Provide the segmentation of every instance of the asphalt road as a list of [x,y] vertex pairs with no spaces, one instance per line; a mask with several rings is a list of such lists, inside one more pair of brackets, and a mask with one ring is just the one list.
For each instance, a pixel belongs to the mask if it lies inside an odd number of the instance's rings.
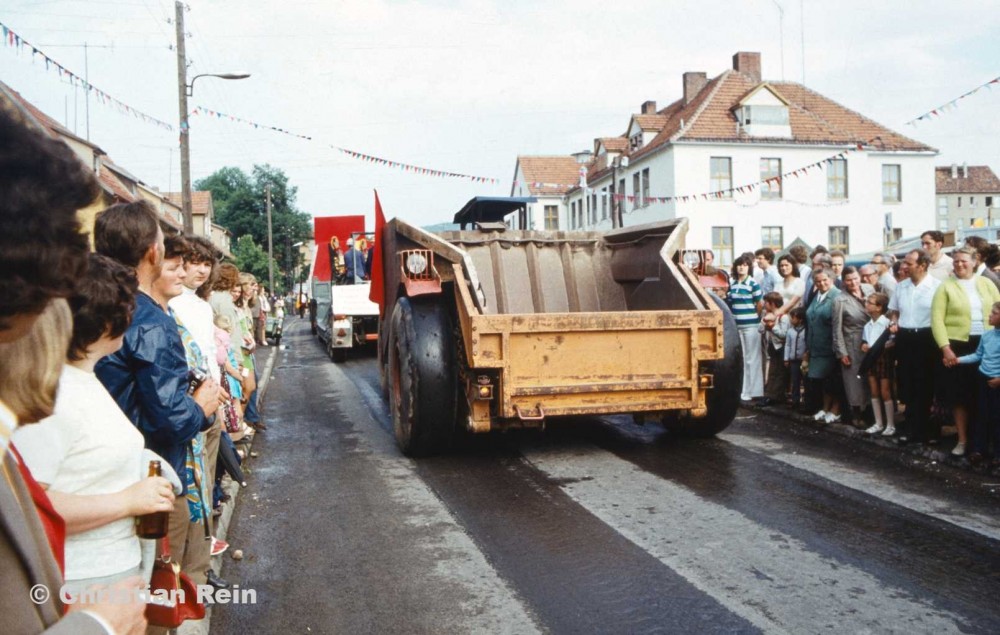
[[357,356],[338,366],[330,362],[304,322],[293,318],[288,322],[263,411],[270,429],[255,442],[248,487],[241,494],[227,540],[246,557],[225,562],[223,575],[244,590],[254,589],[257,602],[216,606],[212,633],[910,633],[998,633],[1000,629],[1000,481],[764,414],[746,412],[717,439],[696,441],[673,437],[657,424],[635,425],[629,417],[588,418],[551,424],[544,432],[522,432],[473,438],[453,454],[414,462],[397,452],[373,357]]

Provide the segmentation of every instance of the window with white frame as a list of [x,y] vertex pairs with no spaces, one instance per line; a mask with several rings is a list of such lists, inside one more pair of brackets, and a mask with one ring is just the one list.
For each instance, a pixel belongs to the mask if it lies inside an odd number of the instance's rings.
[[761,247],[768,247],[777,252],[783,250],[783,228],[780,226],[762,226],[761,231]]
[[547,230],[558,230],[558,205],[544,205],[544,228]]
[[948,204],[947,197],[943,196],[939,196],[937,199],[937,205],[938,215],[942,217],[948,217]]
[[591,204],[589,212],[589,217],[588,219],[591,226],[597,223],[597,194],[595,191],[591,196]]
[[606,220],[608,217],[608,204],[609,200],[608,195],[608,188],[606,187],[601,189],[601,220]]
[[632,208],[635,209],[641,206],[641,174],[637,172],[633,174],[633,185],[632,189],[633,193],[633,203]]
[[848,198],[847,170],[847,161],[843,158],[837,158],[827,161],[827,191],[828,199],[835,200],[842,200]]
[[849,228],[846,226],[830,226],[828,236],[829,249],[832,251],[839,250],[846,254],[849,253]]
[[731,157],[710,157],[710,192],[722,192],[721,196],[724,198],[731,198],[732,194],[731,190],[732,186],[732,161]]
[[644,207],[650,204],[649,198],[650,196],[650,172],[649,168],[642,169],[642,206]]
[[712,249],[716,258],[716,265],[721,268],[731,267],[734,259],[733,227],[712,227],[711,231],[712,235]]
[[882,164],[882,200],[886,203],[890,203],[901,202],[901,166],[898,164]]
[[782,198],[781,159],[777,158],[760,158],[760,182],[761,198],[765,200],[773,200]]

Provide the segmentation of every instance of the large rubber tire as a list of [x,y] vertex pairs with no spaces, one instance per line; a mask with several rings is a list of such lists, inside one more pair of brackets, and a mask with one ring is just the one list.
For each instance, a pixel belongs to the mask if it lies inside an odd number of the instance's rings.
[[342,348],[332,348],[331,357],[334,363],[344,363],[347,359],[348,349]]
[[333,339],[333,335],[332,324],[327,332],[328,338],[325,343],[325,351],[328,356],[332,361],[336,361],[334,354]]
[[412,301],[407,298],[400,298],[395,305],[391,319],[388,356],[389,402],[397,444],[405,455],[413,457],[430,455],[449,449],[455,435],[457,412],[457,377],[456,350],[450,316],[446,310],[438,304]]
[[743,352],[735,320],[729,308],[718,296],[710,292],[710,296],[723,313],[723,347],[724,355],[722,359],[706,364],[706,369],[714,375],[714,386],[706,395],[707,416],[703,418],[682,418],[674,426],[685,435],[702,438],[716,435],[731,424],[739,409],[743,378]]

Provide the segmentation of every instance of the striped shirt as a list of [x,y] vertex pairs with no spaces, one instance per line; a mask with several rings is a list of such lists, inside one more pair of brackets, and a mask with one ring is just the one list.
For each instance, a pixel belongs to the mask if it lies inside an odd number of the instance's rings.
[[729,288],[728,297],[728,302],[734,316],[738,328],[751,327],[756,327],[760,319],[757,309],[763,295],[761,288],[752,277],[748,276],[740,281],[734,281]]

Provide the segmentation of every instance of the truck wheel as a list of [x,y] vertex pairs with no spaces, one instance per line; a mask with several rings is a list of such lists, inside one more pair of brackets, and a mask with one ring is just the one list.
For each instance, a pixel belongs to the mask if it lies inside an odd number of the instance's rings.
[[328,333],[328,338],[325,343],[325,351],[328,356],[332,361],[337,362],[334,355],[333,338],[332,326]]
[[451,320],[446,310],[437,304],[412,302],[409,298],[400,298],[394,308],[391,321],[388,357],[389,402],[397,444],[406,456],[424,456],[443,451],[449,447],[454,435],[458,394],[457,383],[456,355]]
[[347,358],[347,353],[348,349],[342,348],[332,348],[331,358],[334,362],[339,364],[345,362]]
[[741,343],[734,317],[726,304],[713,293],[708,293],[723,313],[723,358],[706,364],[707,369],[714,375],[714,386],[706,397],[707,415],[701,419],[689,418],[680,418],[675,427],[683,434],[694,437],[710,437],[716,435],[730,425],[735,417],[740,405],[743,377],[743,356]]

